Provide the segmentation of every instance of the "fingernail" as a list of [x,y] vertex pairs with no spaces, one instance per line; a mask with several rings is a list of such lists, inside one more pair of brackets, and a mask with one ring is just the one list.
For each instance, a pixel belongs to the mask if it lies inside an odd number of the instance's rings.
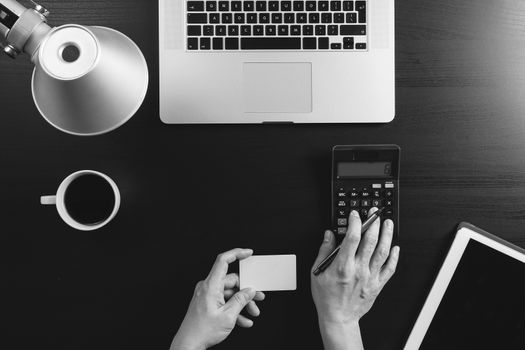
[[391,230],[393,227],[393,223],[389,218],[388,221],[387,219],[385,223],[387,228],[387,229]]
[[331,232],[329,231],[325,231],[324,238],[324,242],[326,243],[330,242],[331,238]]
[[357,211],[353,210],[351,213],[352,216],[356,218],[359,218],[359,215]]

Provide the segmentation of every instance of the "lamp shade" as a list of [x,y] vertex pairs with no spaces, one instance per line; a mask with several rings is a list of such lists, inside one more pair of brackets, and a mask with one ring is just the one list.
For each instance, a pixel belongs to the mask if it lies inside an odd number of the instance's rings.
[[65,25],[52,29],[42,42],[35,57],[35,66],[32,82],[32,90],[35,103],[42,116],[52,125],[58,129],[67,133],[83,136],[99,135],[116,129],[130,119],[140,107],[146,95],[149,80],[147,64],[140,50],[133,41],[120,32],[104,27],[91,27],[76,25]]

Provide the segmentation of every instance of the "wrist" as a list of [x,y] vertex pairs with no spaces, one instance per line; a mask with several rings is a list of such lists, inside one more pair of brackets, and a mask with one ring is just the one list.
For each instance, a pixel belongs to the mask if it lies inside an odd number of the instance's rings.
[[350,350],[363,349],[363,347],[359,323],[356,319],[355,321],[341,322],[328,320],[324,320],[320,318],[319,323],[322,338],[326,350]]
[[184,332],[183,327],[180,328],[178,332],[175,336],[171,345],[170,350],[206,350],[206,347],[202,344],[200,344],[198,339],[189,335]]

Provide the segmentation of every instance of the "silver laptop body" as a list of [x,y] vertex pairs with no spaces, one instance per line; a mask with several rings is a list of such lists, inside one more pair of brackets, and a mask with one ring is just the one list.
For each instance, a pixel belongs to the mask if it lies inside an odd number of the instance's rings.
[[383,123],[392,121],[395,115],[395,77],[394,0],[340,1],[211,1],[159,0],[160,116],[162,121],[169,124],[214,123]]

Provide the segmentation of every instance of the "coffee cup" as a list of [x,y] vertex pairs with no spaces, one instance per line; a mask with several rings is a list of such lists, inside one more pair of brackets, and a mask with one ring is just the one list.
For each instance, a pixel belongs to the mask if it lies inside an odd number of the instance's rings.
[[41,205],[52,205],[56,206],[58,213],[65,223],[78,230],[85,231],[92,231],[103,227],[113,220],[119,210],[121,198],[119,190],[115,182],[108,176],[102,173],[91,170],[83,170],[74,173],[65,178],[60,185],[55,195],[41,196]]

